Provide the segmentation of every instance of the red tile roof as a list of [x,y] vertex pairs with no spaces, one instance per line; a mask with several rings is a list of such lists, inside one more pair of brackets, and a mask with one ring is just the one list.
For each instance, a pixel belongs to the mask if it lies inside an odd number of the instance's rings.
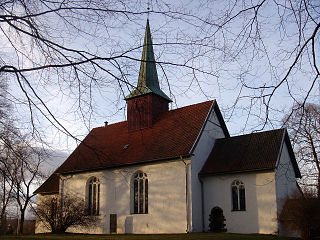
[[[209,112],[215,101],[208,101],[206,102],[185,107],[169,111],[163,114],[157,122],[152,127],[132,132],[128,132],[126,121],[113,124],[103,127],[94,128],[83,141],[57,170],[55,173],[65,173],[101,169],[148,162],[153,161],[174,158],[189,155],[193,145],[199,134]],[[53,191],[53,183],[58,177],[54,174],[50,178],[35,191],[35,193],[47,193]]]
[[293,152],[288,135],[285,129],[279,129],[268,131],[227,138],[217,140],[208,159],[201,170],[200,175],[210,175],[239,172],[263,170],[270,170],[275,168],[278,160],[278,157],[283,143],[284,141],[287,145],[292,163],[295,170],[296,177],[301,177]]
[[59,193],[59,178],[57,174],[55,173],[50,176],[49,177],[34,193]]

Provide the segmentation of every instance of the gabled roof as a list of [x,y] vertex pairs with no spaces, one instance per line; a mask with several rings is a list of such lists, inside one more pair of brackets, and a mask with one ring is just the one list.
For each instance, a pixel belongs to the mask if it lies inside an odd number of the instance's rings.
[[130,93],[125,99],[127,100],[135,97],[152,93],[156,94],[162,97],[171,103],[173,101],[160,89],[157,72],[156,68],[156,64],[154,56],[153,46],[149,24],[149,20],[147,20],[144,42],[139,75],[138,83],[137,88]]
[[[214,100],[201,103],[169,111],[163,114],[157,122],[150,128],[128,132],[127,123],[126,121],[108,125],[105,127],[100,127],[93,129],[83,141],[49,179],[36,190],[35,193],[46,193],[51,192],[53,188],[52,184],[57,173],[63,174],[64,173],[87,171],[138,164],[162,160],[177,158],[181,156],[188,156],[199,135],[209,113],[212,108],[218,108]],[[225,127],[224,121],[221,126]],[[227,129],[223,129],[228,134]]]
[[226,138],[217,140],[208,159],[204,165],[199,175],[203,176],[206,175],[211,175],[252,171],[270,170],[276,168],[283,143],[286,143],[289,151],[290,158],[294,168],[296,177],[301,177],[301,176],[291,145],[286,129],[278,129],[274,130]]

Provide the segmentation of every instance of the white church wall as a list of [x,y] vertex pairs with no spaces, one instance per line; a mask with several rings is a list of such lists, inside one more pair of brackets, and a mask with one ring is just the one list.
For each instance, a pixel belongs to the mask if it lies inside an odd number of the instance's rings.
[[202,215],[202,203],[201,188],[201,184],[199,180],[198,175],[209,155],[211,151],[216,139],[225,137],[224,133],[214,109],[212,110],[205,125],[191,157],[191,190],[192,202],[190,205],[190,216],[191,220],[190,223],[191,227],[188,229],[192,232],[203,232]]
[[[69,175],[64,177],[63,190],[64,193],[73,194],[85,199],[86,191],[86,184],[89,178],[94,177],[99,178],[100,184],[100,220],[96,227],[92,229],[83,229],[73,228],[68,230],[74,232],[105,233],[110,233],[110,214],[117,214],[117,233],[185,233],[187,228],[186,199],[186,168],[184,162],[179,159],[171,161],[154,163],[146,165],[136,166],[85,173]],[[148,180],[148,214],[133,214],[131,203],[132,197],[130,193],[131,187],[131,180],[137,171],[141,171],[147,174]],[[185,160],[187,163],[191,160]]]
[[[290,158],[289,152],[286,144],[284,143],[282,147],[281,155],[280,156],[276,170],[276,188],[278,212],[278,217],[281,212],[283,205],[285,201],[288,197],[292,197],[299,192],[296,181],[294,169],[292,164]],[[282,226],[280,221],[279,228],[279,235],[284,236],[291,236],[295,237],[299,235],[295,232],[289,232],[285,230],[284,226]]]
[[285,143],[282,147],[281,155],[280,156],[276,170],[277,194],[277,198],[278,206],[281,208],[283,204],[283,200],[284,200],[288,197],[292,197],[298,190],[296,182],[295,174],[293,166],[291,162],[287,146]]
[[[38,234],[43,233],[47,233],[51,231],[48,229],[49,225],[45,226],[45,224],[41,221],[40,220],[38,216],[36,216],[35,233]],[[44,195],[42,194],[38,194],[38,198],[37,201],[38,205],[40,204],[47,199],[54,198],[58,198],[58,194],[48,194]]]
[[[256,172],[254,173],[245,173],[221,175],[203,177],[204,199],[204,209],[205,231],[209,231],[209,218],[212,208],[217,207],[221,208],[226,219],[225,223],[228,232],[239,233],[250,233],[273,234],[277,233],[277,214],[276,197],[275,176],[274,172]],[[232,211],[232,206],[231,185],[234,180],[239,180],[243,182],[245,187],[246,209],[245,211]]]

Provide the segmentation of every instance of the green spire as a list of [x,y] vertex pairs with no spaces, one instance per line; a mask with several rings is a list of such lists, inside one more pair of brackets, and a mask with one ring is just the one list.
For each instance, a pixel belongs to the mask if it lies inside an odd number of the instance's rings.
[[139,76],[137,88],[130,93],[125,99],[128,100],[128,99],[143,95],[150,93],[156,94],[162,97],[171,102],[173,101],[160,89],[157,72],[151,36],[148,18],[147,21],[144,41],[143,50],[141,61]]

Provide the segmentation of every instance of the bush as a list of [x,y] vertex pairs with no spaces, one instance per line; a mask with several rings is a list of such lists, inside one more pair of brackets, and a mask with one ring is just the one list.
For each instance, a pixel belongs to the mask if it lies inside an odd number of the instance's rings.
[[287,229],[294,230],[298,230],[303,240],[315,239],[315,238],[320,236],[320,198],[316,194],[310,193],[306,193],[306,194],[286,199],[282,210],[279,217],[281,222]]
[[58,197],[47,197],[41,200],[38,204],[36,212],[38,218],[43,224],[47,229],[53,233],[65,233],[68,228],[73,226],[90,227],[96,224],[97,218],[96,216],[90,216],[86,214],[86,210],[84,201],[78,197],[69,195],[65,195],[62,199]]

